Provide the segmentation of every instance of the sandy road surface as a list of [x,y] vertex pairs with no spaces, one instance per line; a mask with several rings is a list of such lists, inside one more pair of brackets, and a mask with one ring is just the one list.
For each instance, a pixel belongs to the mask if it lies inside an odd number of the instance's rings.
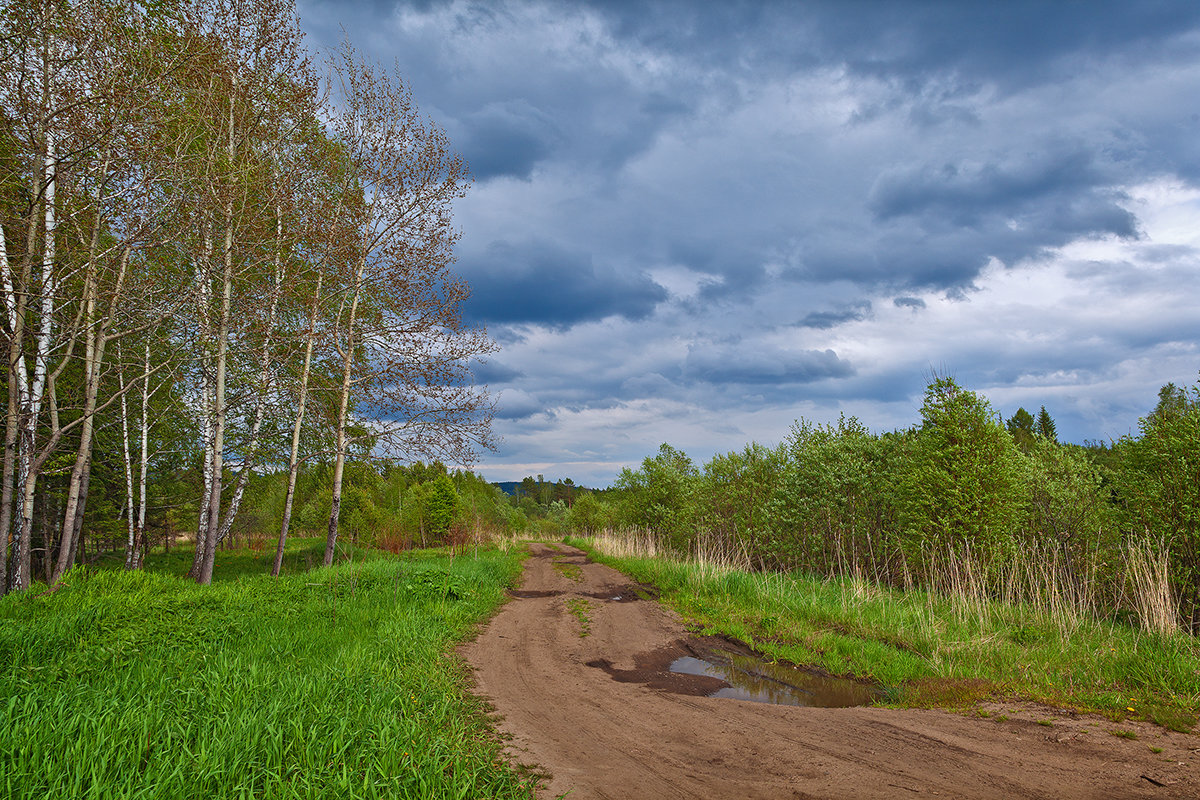
[[[654,601],[638,598],[630,581],[617,571],[587,561],[582,552],[562,545],[534,545],[521,589],[462,654],[475,669],[478,691],[495,705],[515,759],[550,773],[544,797],[568,796],[569,800],[648,798],[903,798],[925,796],[968,798],[1200,798],[1200,736],[1170,733],[1150,724],[1124,722],[1118,727],[1138,733],[1137,741],[1110,735],[1117,726],[1101,717],[1070,718],[1045,709],[1027,709],[1003,721],[933,711],[862,708],[825,709],[773,705],[707,697],[710,678],[676,679],[665,673],[661,655],[689,635],[677,618]],[[582,616],[588,619],[588,635],[580,637]]]

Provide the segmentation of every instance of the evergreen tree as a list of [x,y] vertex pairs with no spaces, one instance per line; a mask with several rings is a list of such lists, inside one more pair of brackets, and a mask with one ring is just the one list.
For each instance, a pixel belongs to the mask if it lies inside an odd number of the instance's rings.
[[1056,426],[1043,404],[1040,410],[1037,419],[1035,432],[1039,436],[1053,442],[1057,442]]

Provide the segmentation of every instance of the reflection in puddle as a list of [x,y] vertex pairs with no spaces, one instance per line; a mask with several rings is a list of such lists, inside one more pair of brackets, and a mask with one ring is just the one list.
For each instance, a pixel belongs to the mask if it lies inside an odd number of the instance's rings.
[[708,660],[692,657],[681,657],[672,662],[669,670],[673,673],[714,677],[731,684],[708,696],[730,698],[776,704],[815,707],[848,707],[868,704],[880,694],[877,688],[851,680],[826,676],[764,661],[752,656],[720,652],[711,652]]

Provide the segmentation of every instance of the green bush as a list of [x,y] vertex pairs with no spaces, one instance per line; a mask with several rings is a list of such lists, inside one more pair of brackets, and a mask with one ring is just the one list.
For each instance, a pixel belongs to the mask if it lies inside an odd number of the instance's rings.
[[430,484],[426,509],[427,531],[434,541],[442,541],[446,539],[449,533],[450,527],[458,509],[459,499],[453,483],[448,475],[441,475]]
[[599,533],[612,525],[612,509],[590,492],[584,492],[575,501],[569,511],[566,519],[568,528],[573,532],[585,535],[593,535]]
[[893,515],[888,488],[894,482],[892,456],[896,449],[894,437],[872,437],[856,418],[841,418],[836,426],[820,426],[801,420],[794,424],[784,446],[786,460],[781,481],[770,506],[776,532],[775,560],[785,567],[799,567],[820,572],[834,571],[848,562],[870,561],[871,571],[878,571],[886,562],[888,523]]
[[985,399],[958,386],[951,378],[939,378],[927,388],[921,414],[923,423],[909,450],[896,489],[897,519],[903,550],[915,575],[926,579],[935,559],[959,553],[968,548],[987,565],[1010,556],[1016,543],[1016,531],[1026,509],[1025,474],[1019,450]]
[[614,484],[618,492],[619,522],[625,526],[651,530],[664,537],[669,547],[686,552],[695,536],[698,518],[697,493],[699,473],[694,463],[686,454],[664,443],[656,456],[644,459],[639,470],[623,469]]
[[771,449],[752,442],[741,451],[717,455],[704,466],[698,493],[703,500],[700,515],[700,527],[714,535],[719,541],[745,552],[760,563],[776,561],[769,554],[773,530],[770,502],[779,487],[784,474],[785,452],[783,446]]
[[1194,633],[1200,633],[1200,386],[1186,391],[1170,385],[1163,388],[1158,405],[1153,413],[1140,421],[1141,438],[1126,438],[1119,444],[1124,457],[1117,479],[1119,496],[1123,501],[1127,524],[1135,535],[1146,535],[1169,548],[1172,586],[1185,624]]

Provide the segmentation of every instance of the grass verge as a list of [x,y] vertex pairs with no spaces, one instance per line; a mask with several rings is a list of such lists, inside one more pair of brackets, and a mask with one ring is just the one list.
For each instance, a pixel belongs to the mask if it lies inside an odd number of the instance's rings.
[[1113,720],[1131,718],[1148,719],[1175,730],[1192,730],[1200,713],[1200,642],[1191,636],[1144,633],[1127,626],[1097,621],[1076,621],[1065,627],[1051,615],[1026,606],[989,602],[964,603],[923,591],[896,591],[857,579],[820,579],[798,573],[770,574],[628,554],[608,555],[591,540],[571,538],[570,543],[589,551],[594,558],[660,590],[661,599],[704,633],[728,635],[748,643],[769,656],[817,666],[833,674],[875,679],[886,687],[886,704],[914,707],[970,708],[984,698],[1009,698],[1103,713]]
[[451,649],[497,606],[520,570],[521,553],[484,550],[452,559],[445,552],[417,551],[401,556],[360,556],[361,560],[276,580],[253,573],[203,587],[167,573],[73,570],[54,594],[19,593],[0,598],[0,796],[15,798],[395,798],[532,797],[532,783],[505,762],[487,724],[486,709],[468,693],[466,669]]

